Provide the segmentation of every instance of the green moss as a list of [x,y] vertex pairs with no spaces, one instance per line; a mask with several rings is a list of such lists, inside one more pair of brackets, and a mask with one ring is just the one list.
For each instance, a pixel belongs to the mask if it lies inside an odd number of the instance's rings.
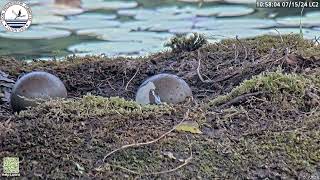
[[[294,131],[286,132],[272,132],[265,135],[261,136],[257,139],[256,138],[249,140],[247,140],[250,145],[250,149],[255,149],[256,151],[252,151],[249,153],[254,153],[256,161],[263,161],[268,158],[272,159],[276,159],[277,156],[281,158],[283,165],[288,164],[297,168],[302,168],[311,171],[314,163],[320,162],[320,147],[317,142],[320,137],[320,130],[312,130],[306,133],[299,130]],[[239,150],[242,152],[244,150]]]
[[246,80],[241,84],[235,88],[229,93],[226,95],[220,96],[211,101],[208,105],[215,106],[221,104],[234,98],[242,95],[247,93],[258,92],[260,91],[269,93],[273,101],[279,101],[283,95],[289,94],[297,99],[302,101],[302,98],[305,94],[306,88],[311,85],[314,84],[312,80],[301,75],[295,74],[284,74],[279,71],[275,72],[263,73],[257,76],[254,76],[251,80]]
[[[320,57],[320,47],[316,45],[316,42],[309,40],[303,39],[297,34],[295,35],[284,35],[280,37],[278,36],[274,36],[266,35],[260,36],[253,38],[249,38],[244,40],[240,40],[242,44],[243,45],[250,49],[255,49],[258,53],[262,55],[270,53],[272,48],[281,52],[286,48],[289,48],[291,51],[304,56],[309,57],[313,56]],[[228,40],[223,40],[221,43],[228,46],[234,44],[238,44],[239,42],[238,40],[232,39],[226,39]]]
[[[75,99],[61,100],[55,100],[47,102],[37,107],[36,106],[36,110],[50,110],[46,112],[53,113],[62,113],[67,116],[70,115],[78,117],[102,116],[109,115],[115,113],[122,115],[139,115],[143,116],[144,114],[153,113],[166,113],[170,111],[170,106],[166,105],[159,106],[153,105],[142,106],[138,104],[134,101],[128,101],[123,98],[115,97],[106,98],[99,96],[86,95],[82,98]],[[20,113],[20,116],[24,116],[26,114],[30,113],[30,111],[24,111]]]

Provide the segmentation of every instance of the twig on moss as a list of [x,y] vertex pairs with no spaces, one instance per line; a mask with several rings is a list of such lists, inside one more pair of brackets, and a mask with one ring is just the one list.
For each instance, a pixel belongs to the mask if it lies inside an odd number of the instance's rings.
[[109,86],[112,90],[117,91],[111,84],[110,81],[106,80]]
[[197,70],[197,74],[200,80],[204,83],[213,83],[216,81],[210,80],[204,80],[204,78],[202,76],[200,71],[201,65],[200,51],[198,51],[198,66],[196,70]]
[[236,44],[232,44],[232,48],[233,47],[235,51],[234,56],[235,56],[234,59],[235,62],[238,63],[238,58],[239,54]]
[[158,141],[166,136],[176,129],[176,127],[182,124],[185,120],[189,118],[189,109],[188,109],[183,118],[179,123],[170,130],[163,134],[159,137],[151,141],[140,143],[135,143],[127,145],[121,146],[121,147],[114,150],[109,153],[105,156],[104,155],[103,162],[105,162],[106,158],[107,158],[113,154],[121,150],[122,150],[132,147],[138,147],[146,145],[152,144]]
[[142,176],[157,175],[170,173],[178,170],[189,164],[193,158],[192,147],[191,143],[189,143],[189,146],[190,154],[188,158],[184,160],[184,162],[178,166],[174,168],[167,170],[156,172],[154,172],[142,174],[136,171],[120,166],[114,165],[109,165],[112,167],[118,168],[122,170],[124,170],[130,173]]
[[197,74],[200,80],[204,83],[218,83],[229,79],[233,77],[238,74],[239,74],[240,71],[238,70],[231,74],[215,80],[208,79],[210,80],[204,80],[204,79],[201,74],[200,70],[201,64],[200,52],[198,50],[198,61]]
[[193,158],[192,147],[191,142],[189,145],[190,149],[189,147],[190,151],[190,155],[186,160],[185,158],[184,163],[172,169],[159,172],[149,173],[144,174],[146,175],[157,175],[169,173],[176,171],[180,169],[190,163]]
[[[303,6],[300,13],[300,22],[299,26],[300,32],[300,38],[304,39],[303,38],[303,32],[302,27],[303,29],[302,20],[304,10],[304,6]],[[307,2],[306,0],[305,2]]]
[[248,52],[247,49],[239,39],[237,35],[236,38],[236,39],[240,44],[243,48],[245,52],[245,55],[244,60],[246,60],[248,56]]
[[199,57],[198,62],[197,73],[200,80],[204,83],[208,83],[209,81],[212,82],[209,80],[204,80],[201,74],[200,69],[201,65],[201,61]]
[[128,87],[130,83],[135,77],[139,71],[139,67],[138,67],[135,73],[132,77],[128,82],[125,87],[125,91],[128,91]]
[[276,29],[274,30],[277,32],[281,39],[282,43],[284,43],[284,40],[280,32]]
[[226,107],[229,106],[233,105],[237,103],[239,103],[243,101],[247,98],[251,96],[255,96],[260,95],[266,93],[263,91],[259,91],[257,92],[244,94],[236,97],[223,104],[217,107],[219,108],[216,109],[221,109]]

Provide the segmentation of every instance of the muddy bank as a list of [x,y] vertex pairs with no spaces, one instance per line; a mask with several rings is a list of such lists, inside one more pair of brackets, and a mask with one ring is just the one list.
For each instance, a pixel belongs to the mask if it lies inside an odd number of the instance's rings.
[[[181,51],[163,52],[149,56],[135,59],[98,57],[70,58],[62,62],[45,62],[37,61],[27,64],[8,58],[1,58],[0,70],[9,74],[11,79],[17,79],[20,74],[36,70],[44,70],[54,74],[63,80],[69,93],[69,99],[64,101],[53,101],[13,116],[7,105],[2,105],[0,119],[1,150],[0,156],[20,156],[20,172],[23,177],[64,178],[109,178],[192,178],[253,178],[287,178],[316,179],[320,178],[320,117],[320,47],[314,42],[302,40],[297,36],[286,36],[278,37],[264,36],[258,38],[244,40],[240,39],[226,40],[221,43],[204,45],[199,48],[188,47],[196,43],[186,43],[180,46]],[[138,87],[145,78],[163,72],[177,74],[187,81],[193,90],[194,100],[178,105],[148,106],[142,107],[131,101]],[[195,121],[200,125],[201,135],[171,130],[182,121]],[[106,158],[107,154],[124,145],[147,142],[147,145],[139,144],[117,151]]]

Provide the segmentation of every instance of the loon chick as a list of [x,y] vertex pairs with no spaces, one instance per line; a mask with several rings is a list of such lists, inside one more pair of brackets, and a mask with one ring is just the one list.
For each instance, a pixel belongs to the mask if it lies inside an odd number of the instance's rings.
[[148,104],[160,104],[163,102],[176,104],[185,101],[187,97],[192,97],[192,93],[191,89],[187,83],[181,78],[175,75],[171,74],[162,73],[151,77],[144,81],[140,87],[139,88],[136,94],[136,102],[143,105]]

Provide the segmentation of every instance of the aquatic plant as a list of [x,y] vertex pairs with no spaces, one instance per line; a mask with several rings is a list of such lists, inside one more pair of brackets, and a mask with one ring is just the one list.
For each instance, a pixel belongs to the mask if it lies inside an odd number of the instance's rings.
[[170,39],[170,41],[165,44],[165,47],[169,47],[171,48],[173,52],[194,51],[198,49],[207,43],[206,37],[204,35],[197,33],[193,33],[189,35],[183,34],[177,35],[174,37]]

